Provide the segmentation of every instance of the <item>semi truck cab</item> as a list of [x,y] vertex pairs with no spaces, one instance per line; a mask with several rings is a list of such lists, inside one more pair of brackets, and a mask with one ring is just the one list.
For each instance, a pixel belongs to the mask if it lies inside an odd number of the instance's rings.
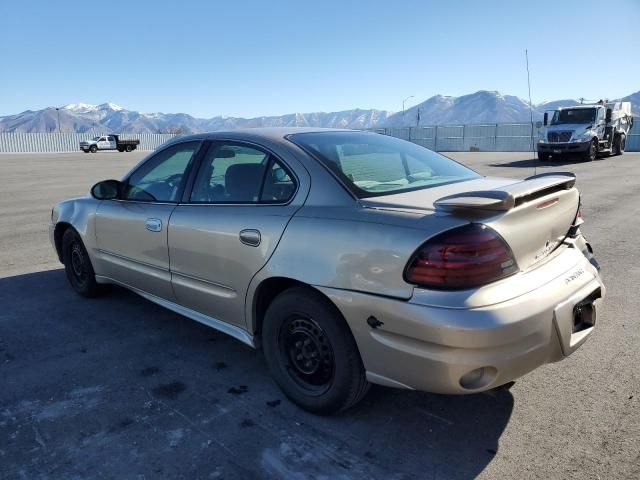
[[626,136],[633,123],[630,102],[600,102],[595,104],[571,106],[544,113],[543,128],[539,129],[537,146],[538,158],[544,162],[551,157],[560,157],[572,154],[576,154],[589,161],[593,160],[599,155],[623,155],[626,142]]

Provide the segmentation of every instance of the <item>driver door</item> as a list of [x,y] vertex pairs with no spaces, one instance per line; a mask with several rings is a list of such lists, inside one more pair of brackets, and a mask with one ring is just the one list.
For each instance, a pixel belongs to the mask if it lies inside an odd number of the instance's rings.
[[108,146],[107,137],[103,136],[98,140],[97,145],[98,149],[100,150],[104,150],[108,149]]
[[96,217],[96,242],[98,247],[96,267],[96,274],[145,292],[169,300],[174,299],[169,268],[167,229],[170,217],[182,192],[190,167],[194,163],[201,141],[190,141],[171,145],[158,152],[143,163],[123,182],[123,190],[117,200],[104,200],[98,207]]

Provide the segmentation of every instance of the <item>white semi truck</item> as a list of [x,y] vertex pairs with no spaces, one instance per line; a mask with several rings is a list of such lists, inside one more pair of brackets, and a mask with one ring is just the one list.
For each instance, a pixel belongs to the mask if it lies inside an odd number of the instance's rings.
[[537,147],[538,158],[542,161],[547,161],[551,156],[555,158],[575,154],[588,161],[593,161],[598,155],[620,155],[624,153],[627,135],[633,124],[630,102],[613,102],[601,101],[594,104],[582,104],[574,106],[560,108],[551,112],[552,116],[549,122],[549,112],[545,112],[544,117],[543,128],[539,128]]

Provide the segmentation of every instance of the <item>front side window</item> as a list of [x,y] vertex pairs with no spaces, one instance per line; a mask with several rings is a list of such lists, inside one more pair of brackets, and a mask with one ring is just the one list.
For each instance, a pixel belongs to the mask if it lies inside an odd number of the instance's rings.
[[153,202],[177,202],[178,194],[187,169],[194,156],[200,144],[199,140],[173,145],[157,153],[138,168],[129,178],[121,198],[125,200],[131,200]]
[[479,178],[477,173],[458,163],[423,147],[403,140],[379,134],[363,132],[320,132],[295,134],[288,136],[290,140],[305,149],[324,164],[331,172],[341,180],[353,194],[360,198],[397,193],[427,188]]
[[261,150],[244,145],[230,144],[215,144],[210,147],[200,166],[190,198],[192,203],[278,203],[286,201],[294,194],[295,185],[289,173],[269,154]]

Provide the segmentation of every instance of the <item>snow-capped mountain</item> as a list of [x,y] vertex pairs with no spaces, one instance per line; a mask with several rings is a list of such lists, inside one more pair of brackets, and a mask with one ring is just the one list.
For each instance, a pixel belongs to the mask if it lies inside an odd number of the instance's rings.
[[193,133],[213,130],[268,126],[313,126],[333,128],[367,128],[378,124],[389,116],[390,112],[372,109],[366,110],[357,109],[330,113],[319,112],[313,113],[297,113],[280,116],[258,117],[249,119],[219,116],[208,119],[195,118],[187,114],[142,113],[126,109],[113,103],[106,103],[99,105],[75,103],[57,109],[52,107],[36,111],[28,110],[19,114],[0,117],[0,132],[58,132],[58,117],[60,131],[82,133],[89,132],[102,133],[106,132],[123,133]]
[[[417,105],[405,110],[404,114],[400,112],[390,116],[381,126],[392,127],[444,124],[470,124],[493,123],[528,122],[531,114],[528,102],[515,96],[503,95],[496,91],[479,91],[472,94],[456,97],[437,95]],[[580,103],[575,100],[560,100],[541,105],[532,105],[534,120],[542,118],[544,111],[552,103],[554,108]]]
[[[192,133],[225,129],[277,126],[304,126],[338,128],[350,128],[395,127],[424,125],[520,122],[528,122],[530,118],[529,102],[515,96],[505,95],[495,91],[479,91],[472,94],[456,97],[437,95],[398,113],[373,109],[356,109],[337,112],[294,113],[280,116],[266,116],[251,118],[217,116],[209,119],[198,118],[182,113],[169,114],[159,113],[145,113],[129,110],[113,103],[105,103],[98,105],[80,103],[70,104],[58,109],[51,107],[36,111],[28,110],[19,114],[0,117],[0,132],[52,132],[56,131],[86,133]],[[541,119],[544,111],[579,103],[577,100],[567,99],[544,102],[533,106],[534,121]],[[640,110],[640,91],[622,99],[632,102],[632,110],[636,115]]]

